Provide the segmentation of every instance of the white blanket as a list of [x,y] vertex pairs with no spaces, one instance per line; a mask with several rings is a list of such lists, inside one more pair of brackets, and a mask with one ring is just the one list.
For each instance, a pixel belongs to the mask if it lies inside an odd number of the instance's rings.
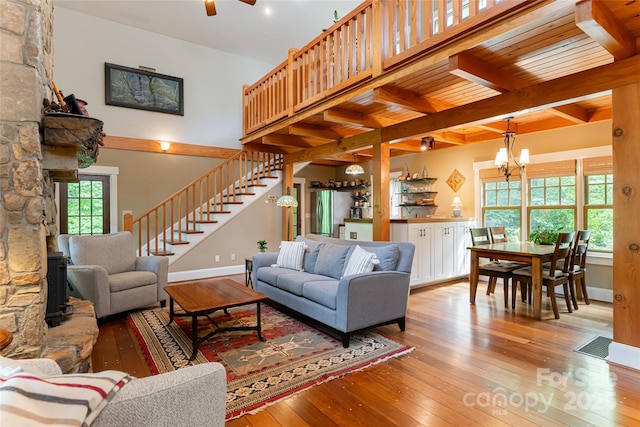
[[18,368],[0,369],[0,426],[90,426],[116,392],[132,378],[124,372],[109,371],[87,374],[71,374],[49,377],[23,372]]

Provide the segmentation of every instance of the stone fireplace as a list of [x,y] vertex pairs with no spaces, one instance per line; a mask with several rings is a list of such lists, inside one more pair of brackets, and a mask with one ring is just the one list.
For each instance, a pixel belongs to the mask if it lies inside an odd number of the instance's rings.
[[[3,356],[18,358],[50,357],[58,361],[65,372],[87,371],[91,369],[90,356],[98,331],[91,303],[77,300],[73,302],[80,319],[69,319],[60,326],[49,330],[45,321],[47,290],[46,278],[47,252],[56,250],[57,229],[53,178],[43,167],[43,152],[41,127],[44,115],[43,99],[53,99],[53,48],[52,44],[53,0],[1,0],[0,35],[0,151],[0,327],[13,334],[13,340],[2,352]],[[71,333],[65,323],[82,323],[81,328],[73,327]]]

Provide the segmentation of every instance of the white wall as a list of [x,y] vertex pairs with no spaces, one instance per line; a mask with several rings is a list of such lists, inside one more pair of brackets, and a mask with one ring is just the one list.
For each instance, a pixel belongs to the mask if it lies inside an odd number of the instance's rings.
[[[242,85],[253,83],[272,69],[271,65],[235,55],[145,31],[56,6],[54,10],[54,81],[65,96],[71,94],[88,102],[87,108],[90,114],[104,122],[104,130],[107,135],[163,140],[208,146],[238,148],[242,130]],[[155,68],[158,73],[184,78],[185,116],[180,116],[105,105],[104,86],[104,62],[136,68],[140,65]]]

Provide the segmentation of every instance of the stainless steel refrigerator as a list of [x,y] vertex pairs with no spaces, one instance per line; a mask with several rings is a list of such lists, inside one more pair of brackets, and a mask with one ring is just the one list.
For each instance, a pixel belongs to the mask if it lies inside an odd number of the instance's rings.
[[310,208],[311,224],[311,233],[332,237],[339,237],[339,225],[344,224],[344,219],[349,217],[349,211],[353,201],[350,192],[340,192],[331,190],[312,191],[310,195],[311,204]]

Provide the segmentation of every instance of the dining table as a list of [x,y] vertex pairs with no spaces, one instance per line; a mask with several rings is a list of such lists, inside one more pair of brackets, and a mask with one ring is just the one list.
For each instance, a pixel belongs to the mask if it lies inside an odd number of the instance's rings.
[[532,269],[532,282],[533,314],[535,319],[541,319],[542,287],[543,267],[543,263],[551,260],[555,249],[555,245],[547,245],[533,244],[529,242],[506,242],[504,243],[496,243],[467,247],[471,251],[470,264],[470,304],[475,305],[476,294],[479,277],[480,258],[488,258],[496,260],[503,260],[525,262],[531,265]]

